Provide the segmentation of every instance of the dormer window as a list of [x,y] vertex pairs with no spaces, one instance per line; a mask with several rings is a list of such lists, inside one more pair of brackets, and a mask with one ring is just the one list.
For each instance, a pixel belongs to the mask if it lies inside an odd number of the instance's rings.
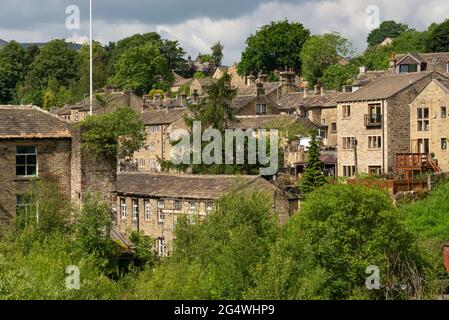
[[399,73],[406,73],[417,72],[418,70],[418,65],[416,64],[401,64],[399,67]]

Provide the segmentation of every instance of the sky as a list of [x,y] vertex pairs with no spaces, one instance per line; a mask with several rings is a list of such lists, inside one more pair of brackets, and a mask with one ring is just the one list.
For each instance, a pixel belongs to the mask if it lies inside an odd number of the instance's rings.
[[[449,15],[449,1],[445,0],[315,0],[125,0],[93,0],[94,14],[94,39],[106,44],[134,34],[155,31],[160,33],[163,38],[179,41],[182,47],[194,58],[199,52],[208,53],[212,44],[220,40],[224,47],[224,65],[239,61],[248,36],[255,33],[259,27],[272,21],[287,19],[291,21],[300,22],[314,34],[336,31],[352,41],[356,49],[361,52],[366,46],[366,36],[383,20],[394,20],[405,23],[418,30],[426,29],[431,22],[443,22]],[[21,42],[44,42],[57,38],[63,38],[80,43],[87,41],[89,33],[89,20],[88,0],[0,0],[0,38],[7,41],[14,40]],[[68,6],[75,6],[79,8],[80,18],[79,28],[73,28],[73,11],[66,12]],[[71,22],[72,28],[67,28],[66,19]]]

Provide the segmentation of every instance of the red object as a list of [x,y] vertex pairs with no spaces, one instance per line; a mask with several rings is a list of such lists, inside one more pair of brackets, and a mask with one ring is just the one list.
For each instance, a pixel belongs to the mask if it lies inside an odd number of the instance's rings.
[[444,264],[446,268],[449,274],[449,244],[446,244],[444,247],[443,256],[444,254]]

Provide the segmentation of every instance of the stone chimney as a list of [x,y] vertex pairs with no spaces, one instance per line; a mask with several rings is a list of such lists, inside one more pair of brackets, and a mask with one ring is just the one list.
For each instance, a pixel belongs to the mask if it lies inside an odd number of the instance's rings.
[[318,93],[319,87],[317,83],[314,87],[314,94],[317,95],[318,95]]
[[256,85],[256,93],[257,97],[259,97],[265,95],[265,91],[264,86],[262,82],[258,82]]
[[299,89],[295,84],[295,73],[292,68],[289,70],[283,71],[279,73],[279,75],[281,83],[281,92],[280,97],[282,97],[289,93],[294,92],[299,90]]
[[359,69],[359,74],[363,74],[367,73],[368,69],[366,66],[360,66]]
[[171,99],[170,98],[170,93],[169,92],[165,92],[164,95],[164,101]]
[[194,89],[193,96],[192,94],[193,102],[194,103],[198,103],[199,99],[199,94],[197,89]]
[[397,62],[396,58],[396,54],[394,52],[390,54],[389,61],[389,70],[394,70],[396,67],[396,62]]
[[303,91],[303,94],[304,98],[307,97],[308,92],[306,91],[309,90],[305,87]]
[[181,101],[181,106],[183,107],[187,107],[187,94],[183,93],[180,95]]
[[250,74],[247,78],[247,84],[248,86],[256,84],[255,83],[255,81],[256,77],[252,74]]
[[258,78],[259,82],[263,83],[268,82],[268,74],[262,73],[262,72],[258,74]]
[[325,96],[326,93],[325,90],[324,86],[321,86],[320,91],[321,96]]
[[161,99],[161,94],[157,93],[153,95],[153,102],[155,102],[155,103],[160,101]]

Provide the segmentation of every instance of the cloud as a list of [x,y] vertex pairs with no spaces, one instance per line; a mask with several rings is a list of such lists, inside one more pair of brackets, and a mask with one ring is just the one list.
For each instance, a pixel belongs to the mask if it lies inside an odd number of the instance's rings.
[[[181,45],[194,57],[198,52],[206,53],[214,42],[220,40],[225,47],[225,63],[229,64],[240,59],[240,55],[245,46],[245,40],[261,26],[274,20],[288,19],[301,22],[315,34],[333,31],[339,32],[352,41],[360,51],[366,47],[366,38],[370,31],[366,25],[366,9],[369,4],[379,6],[381,20],[394,20],[405,23],[419,30],[425,29],[432,22],[440,22],[448,17],[449,2],[442,0],[429,0],[425,2],[418,0],[393,1],[389,0],[228,0],[163,0],[129,0],[125,2],[117,0],[94,0],[94,37],[104,43],[117,40],[133,34],[154,31],[160,32],[164,37],[180,41]],[[87,0],[21,0],[21,5],[17,6],[17,0],[2,0],[0,4],[0,38],[7,40],[15,39],[22,42],[45,41],[60,37],[76,41],[85,41],[88,34]],[[80,6],[81,16],[81,29],[72,31],[65,28],[65,8],[72,4]]]

